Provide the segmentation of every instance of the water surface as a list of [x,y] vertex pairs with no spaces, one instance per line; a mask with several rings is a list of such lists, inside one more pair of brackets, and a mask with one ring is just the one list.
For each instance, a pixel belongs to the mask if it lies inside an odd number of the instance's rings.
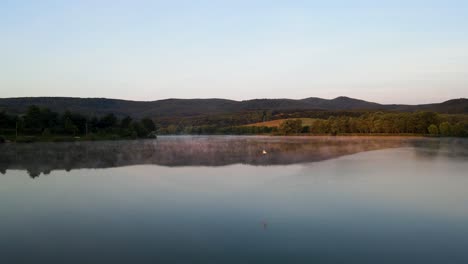
[[468,263],[468,141],[463,139],[386,138],[344,137],[221,137],[162,137],[158,140],[66,143],[6,144],[0,147],[0,263]]

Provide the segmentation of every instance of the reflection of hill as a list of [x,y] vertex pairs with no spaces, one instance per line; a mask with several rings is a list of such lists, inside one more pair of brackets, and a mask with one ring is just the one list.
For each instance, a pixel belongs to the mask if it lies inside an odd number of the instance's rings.
[[[47,174],[54,170],[67,170],[83,168],[104,168],[143,164],[154,164],[166,166],[220,166],[239,163],[255,165],[278,165],[311,162],[323,160],[364,151],[406,146],[426,145],[432,148],[440,148],[440,142],[428,139],[344,137],[213,137],[162,137],[157,140],[95,142],[61,143],[7,144],[0,146],[0,172],[4,174],[7,169],[27,170],[32,177],[36,177],[42,173]],[[263,155],[262,150],[266,150],[267,154]]]

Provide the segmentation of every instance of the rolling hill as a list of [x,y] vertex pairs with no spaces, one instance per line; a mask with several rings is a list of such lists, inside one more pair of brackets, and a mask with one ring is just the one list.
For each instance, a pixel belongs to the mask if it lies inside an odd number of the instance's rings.
[[386,105],[342,96],[332,99],[325,99],[313,97],[298,100],[290,99],[257,99],[241,101],[222,99],[169,99],[153,101],[135,101],[101,98],[43,97],[4,98],[0,98],[0,111],[17,114],[24,113],[28,106],[35,105],[48,108],[54,111],[61,112],[68,110],[88,115],[103,115],[109,113],[113,113],[119,116],[124,116],[128,115],[136,118],[147,117],[191,117],[195,116],[225,114],[259,110],[290,111],[294,110],[301,111],[325,110],[332,111],[368,110],[373,111],[379,110],[386,111],[397,111],[410,112],[422,110],[454,114],[468,114],[468,99],[464,98],[451,100],[440,103],[417,105],[406,105],[396,104]]

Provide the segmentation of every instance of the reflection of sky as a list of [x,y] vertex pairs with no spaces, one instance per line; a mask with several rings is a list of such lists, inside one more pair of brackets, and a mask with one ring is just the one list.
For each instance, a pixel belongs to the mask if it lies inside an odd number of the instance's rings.
[[[0,210],[2,214],[0,246],[11,254],[20,247],[31,245],[30,255],[42,259],[58,249],[64,256],[76,254],[75,249],[93,256],[112,259],[117,248],[120,252],[119,258],[150,258],[151,254],[159,254],[161,259],[170,260],[175,257],[203,258],[204,254],[215,258],[237,260],[245,258],[261,259],[263,252],[269,252],[269,262],[279,262],[282,258],[320,256],[326,259],[332,257],[323,252],[333,252],[332,256],[353,258],[387,256],[394,260],[428,251],[427,258],[437,259],[447,253],[460,257],[467,256],[459,246],[468,243],[468,212],[467,173],[468,165],[466,159],[421,155],[413,148],[400,148],[366,152],[315,163],[283,166],[262,166],[236,165],[217,167],[169,167],[146,165],[104,169],[86,169],[54,172],[31,180],[24,171],[10,170],[0,178]],[[268,223],[266,230],[262,225],[264,221]],[[84,261],[84,254],[76,260]],[[42,245],[34,249],[33,244]],[[410,254],[404,248],[411,248]]]
[[466,97],[468,44],[467,29],[468,23],[466,1],[356,1],[347,3],[340,1],[219,1],[140,1],[133,1],[22,1],[1,1],[0,6],[0,30],[2,37],[0,44],[0,87],[9,87],[0,91],[0,97],[25,96],[55,96],[112,97],[141,100],[172,98],[214,97],[244,99],[271,97],[278,98],[303,98],[313,96],[329,98],[345,95],[385,103],[417,103],[438,102],[449,98]]
[[[171,201],[177,204],[195,203],[202,206],[213,207],[223,204],[245,207],[256,206],[256,202],[264,203],[265,208],[275,208],[279,205],[284,206],[286,210],[301,208],[304,204],[300,203],[300,198],[319,207],[326,201],[327,206],[334,202],[360,201],[374,206],[377,201],[402,202],[401,206],[413,206],[410,202],[415,202],[420,209],[451,210],[461,213],[468,196],[465,192],[468,180],[464,175],[468,164],[462,160],[453,160],[442,157],[434,159],[415,155],[411,147],[367,152],[316,163],[296,165],[259,167],[244,165],[234,165],[219,167],[169,167],[146,165],[107,169],[63,171],[56,171],[33,180],[25,176],[25,172],[9,171],[2,178],[1,190],[3,194],[25,202],[36,195],[42,195],[45,207],[50,203],[62,203],[64,199],[57,199],[62,195],[66,194],[70,203],[83,202],[72,206],[88,207],[88,199],[114,203],[116,198],[121,203],[141,202],[146,198],[164,205],[161,201]],[[170,203],[171,208],[176,204]]]

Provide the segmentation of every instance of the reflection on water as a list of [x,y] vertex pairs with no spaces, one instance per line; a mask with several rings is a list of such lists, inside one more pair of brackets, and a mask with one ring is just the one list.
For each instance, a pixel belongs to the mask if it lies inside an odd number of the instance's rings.
[[[0,263],[230,263],[456,263],[468,263],[468,141],[461,139],[313,137],[292,138],[274,137],[162,137],[156,141],[17,144],[0,145],[0,164],[4,175],[0,175]],[[31,180],[26,174],[34,177],[42,173],[50,174]]]
[[446,154],[455,156],[466,155],[466,140],[456,139],[449,140],[412,138],[332,137],[238,137],[183,137],[161,137],[157,140],[91,142],[63,143],[7,144],[0,146],[0,171],[3,175],[7,169],[26,169],[31,177],[38,177],[41,173],[48,174],[53,170],[68,170],[83,168],[105,168],[145,164],[151,164],[167,166],[221,166],[233,164],[268,165],[281,165],[319,161],[360,152],[379,149],[409,146],[417,146],[421,155],[438,155],[450,146]]

